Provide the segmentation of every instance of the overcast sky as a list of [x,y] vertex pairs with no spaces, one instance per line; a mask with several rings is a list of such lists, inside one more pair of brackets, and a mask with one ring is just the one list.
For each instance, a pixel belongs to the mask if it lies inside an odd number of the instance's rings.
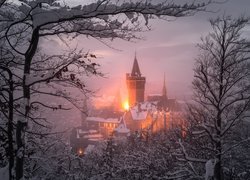
[[[116,50],[108,47],[94,39],[88,39],[85,37],[79,37],[71,43],[81,48],[95,52],[100,58],[98,60],[101,66],[101,71],[106,74],[106,78],[93,78],[88,84],[91,88],[100,89],[99,95],[104,96],[114,95],[118,88],[120,89],[124,97],[126,93],[125,74],[131,71],[135,53],[136,50],[141,72],[146,78],[146,94],[155,93],[160,93],[162,88],[164,72],[165,74],[168,93],[169,97],[173,97],[182,98],[191,93],[191,83],[193,76],[194,61],[198,54],[196,44],[200,42],[200,37],[206,35],[211,29],[208,19],[216,17],[223,14],[237,17],[243,14],[250,17],[250,0],[228,0],[226,3],[209,6],[208,9],[214,11],[214,13],[204,12],[197,13],[195,16],[179,18],[174,21],[155,20],[150,22],[152,30],[149,32],[142,33],[145,39],[135,43],[118,40],[113,41],[110,45],[119,50]],[[55,41],[53,45],[58,45],[59,41]]]

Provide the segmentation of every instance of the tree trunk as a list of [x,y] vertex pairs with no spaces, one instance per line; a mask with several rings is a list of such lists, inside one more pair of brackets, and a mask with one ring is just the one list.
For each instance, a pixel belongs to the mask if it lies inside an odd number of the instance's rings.
[[[222,159],[222,146],[221,139],[222,141],[221,133],[222,121],[221,114],[221,110],[220,108],[216,109],[218,110],[217,119],[217,125],[218,129],[215,131],[217,131],[216,134],[218,138],[218,142],[216,144],[217,155],[216,156],[216,163],[214,168],[214,172],[215,180],[223,180],[224,178],[223,174]],[[222,87],[219,88],[222,89]],[[219,105],[218,106],[219,108]]]
[[23,139],[24,140],[23,136],[24,136],[23,132],[22,132],[25,126],[23,122],[19,121],[17,122],[16,133],[16,140],[17,146],[16,163],[16,179],[18,180],[22,178],[23,176],[23,167],[24,151],[24,143]]
[[224,180],[223,169],[222,164],[221,149],[221,142],[220,142],[215,146],[217,146],[217,150],[219,150],[221,151],[217,153],[219,153],[216,157],[216,163],[214,169],[214,174],[215,180]]
[[7,128],[8,146],[6,150],[7,158],[8,156],[9,170],[9,180],[11,180],[14,178],[12,172],[14,165],[14,155],[13,138],[13,130],[14,132],[13,123],[13,107],[14,109],[13,103],[14,105],[13,94],[14,89],[13,86],[13,76],[11,71],[8,67],[0,66],[0,69],[7,72],[9,77],[8,82],[8,84],[9,88],[7,89],[6,90],[8,94],[8,117]]
[[25,129],[27,126],[27,122],[29,114],[30,108],[30,87],[26,80],[27,76],[31,75],[30,74],[30,71],[31,63],[37,49],[39,38],[39,27],[38,27],[33,30],[31,41],[28,49],[25,54],[24,77],[23,75],[23,88],[24,108],[24,116],[23,120],[19,119],[17,123],[16,136],[17,146],[16,167],[16,179],[19,180],[24,177],[23,176],[23,169],[25,149]]
[[13,171],[14,163],[14,157],[13,140],[13,86],[12,75],[13,74],[9,73],[9,88],[10,86],[9,95],[9,111],[8,128],[8,147],[9,165],[9,180],[12,180],[13,178],[12,169]]

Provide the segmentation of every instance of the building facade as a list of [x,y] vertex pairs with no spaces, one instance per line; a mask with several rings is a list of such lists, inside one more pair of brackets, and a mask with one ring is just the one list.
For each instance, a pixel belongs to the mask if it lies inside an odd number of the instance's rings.
[[132,132],[143,130],[151,130],[152,132],[156,132],[162,130],[166,130],[171,128],[181,123],[180,112],[180,107],[176,99],[169,99],[167,93],[167,89],[165,79],[165,73],[164,78],[162,90],[162,94],[152,95],[148,96],[147,100],[145,102],[144,97],[146,78],[142,76],[136,55],[135,56],[131,74],[126,74],[126,79],[128,91],[128,96],[130,108],[129,110],[125,112],[124,119],[125,126]]
[[133,106],[137,103],[144,102],[144,98],[145,86],[146,78],[142,76],[137,59],[136,54],[134,60],[134,61],[131,73],[127,73],[126,76],[126,82],[128,89],[128,96],[129,106]]

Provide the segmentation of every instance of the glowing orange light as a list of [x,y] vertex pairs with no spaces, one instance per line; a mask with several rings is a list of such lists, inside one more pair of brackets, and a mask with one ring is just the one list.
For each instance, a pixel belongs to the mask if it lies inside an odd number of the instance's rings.
[[129,104],[127,100],[124,102],[123,103],[123,107],[125,110],[129,110]]
[[78,151],[78,155],[80,156],[84,154],[82,153],[84,153],[82,148],[79,148]]

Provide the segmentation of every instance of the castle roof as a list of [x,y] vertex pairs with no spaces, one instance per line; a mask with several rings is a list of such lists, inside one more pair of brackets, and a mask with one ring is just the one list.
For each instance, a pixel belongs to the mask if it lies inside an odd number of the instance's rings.
[[130,132],[130,130],[124,125],[126,124],[119,124],[119,125],[115,130],[116,132],[124,134],[122,133],[125,133],[126,134]]
[[158,103],[157,105],[158,109],[168,111],[180,111],[180,106],[176,99],[168,99],[162,98]]
[[132,70],[131,75],[131,76],[135,76],[140,77],[141,75],[140,68],[139,70],[139,65],[137,60],[136,53],[135,56]]
[[141,102],[143,103],[139,103],[134,106],[130,108],[130,112],[133,120],[144,120],[146,119],[148,114],[149,114],[149,112],[156,110],[155,105],[153,103],[149,102]]

